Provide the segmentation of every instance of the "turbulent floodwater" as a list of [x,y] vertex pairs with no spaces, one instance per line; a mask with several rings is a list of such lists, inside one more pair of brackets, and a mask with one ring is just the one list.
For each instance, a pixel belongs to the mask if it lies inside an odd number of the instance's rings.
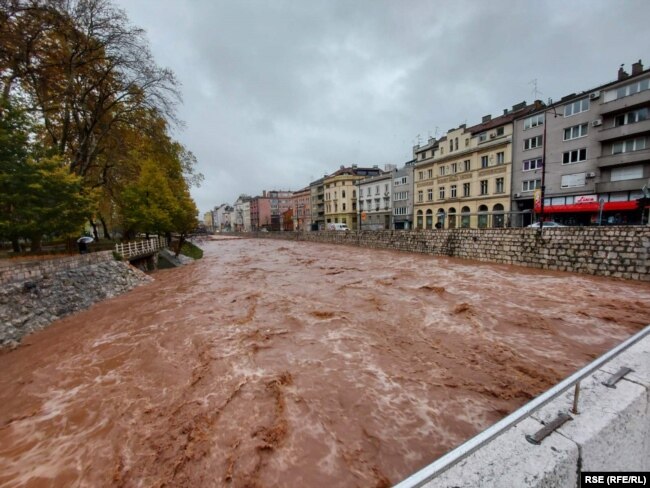
[[156,281],[53,324],[50,328],[27,337],[17,350],[0,354],[0,486],[193,486],[289,486],[387,486],[400,480],[509,413],[650,322],[648,311],[650,285],[394,252],[339,246],[263,240],[227,240],[205,243],[205,258],[183,268],[155,272]]

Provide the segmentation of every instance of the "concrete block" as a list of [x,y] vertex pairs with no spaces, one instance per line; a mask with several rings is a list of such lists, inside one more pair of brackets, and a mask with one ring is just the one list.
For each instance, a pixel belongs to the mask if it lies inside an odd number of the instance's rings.
[[584,379],[581,383],[577,415],[570,413],[573,403],[573,389],[548,404],[533,414],[533,418],[545,423],[549,422],[555,418],[559,412],[569,413],[574,418],[556,431],[580,446],[582,471],[643,471],[648,469],[648,453],[650,449],[647,432],[648,416],[648,397],[646,388],[633,382],[622,380],[612,389],[601,384],[611,376],[607,372],[597,371],[594,375]]
[[577,445],[558,434],[552,434],[540,445],[534,445],[525,440],[525,435],[533,433],[544,426],[537,421],[529,418],[508,430],[494,440],[436,478],[423,486],[430,488],[473,487],[492,488],[511,487],[548,488],[577,486],[577,466],[579,455]]

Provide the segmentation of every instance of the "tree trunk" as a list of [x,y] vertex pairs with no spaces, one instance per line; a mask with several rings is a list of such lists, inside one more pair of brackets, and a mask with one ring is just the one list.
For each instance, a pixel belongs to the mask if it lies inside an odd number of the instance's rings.
[[100,240],[99,237],[97,227],[95,223],[92,219],[89,219],[89,222],[93,230],[93,236],[96,242]]
[[104,235],[104,237],[109,240],[111,239],[111,236],[106,224],[105,220],[101,214],[99,217],[103,229]]
[[180,253],[184,243],[185,243],[185,234],[183,233],[181,233],[179,240],[178,246],[176,250],[175,257],[178,257]]
[[30,242],[31,243],[30,252],[34,253],[35,252],[40,252],[41,250],[42,237],[40,234],[31,237]]

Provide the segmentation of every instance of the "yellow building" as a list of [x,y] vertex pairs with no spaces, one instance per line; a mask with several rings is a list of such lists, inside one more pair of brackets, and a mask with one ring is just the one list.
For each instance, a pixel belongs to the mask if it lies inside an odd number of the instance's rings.
[[329,223],[345,223],[350,229],[355,230],[358,226],[357,191],[357,181],[368,176],[380,175],[381,171],[378,167],[370,168],[358,168],[355,164],[350,167],[341,166],[339,170],[324,178],[324,192],[325,226]]
[[416,228],[480,228],[509,226],[509,215],[511,204],[512,147],[513,120],[535,108],[522,103],[505,112],[502,116],[493,119],[488,114],[481,123],[469,128],[464,125],[449,131],[439,140],[430,139],[426,145],[414,147],[415,164],[414,213]]

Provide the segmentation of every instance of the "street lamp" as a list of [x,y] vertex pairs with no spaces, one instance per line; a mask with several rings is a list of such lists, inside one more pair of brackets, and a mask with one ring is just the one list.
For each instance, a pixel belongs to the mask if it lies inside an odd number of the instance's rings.
[[558,117],[555,107],[544,110],[544,118],[543,141],[542,168],[541,192],[540,211],[540,223],[539,227],[541,236],[543,229],[544,217],[545,195],[545,188],[546,166],[546,154],[547,132],[547,113],[552,109],[554,116],[554,118]]

